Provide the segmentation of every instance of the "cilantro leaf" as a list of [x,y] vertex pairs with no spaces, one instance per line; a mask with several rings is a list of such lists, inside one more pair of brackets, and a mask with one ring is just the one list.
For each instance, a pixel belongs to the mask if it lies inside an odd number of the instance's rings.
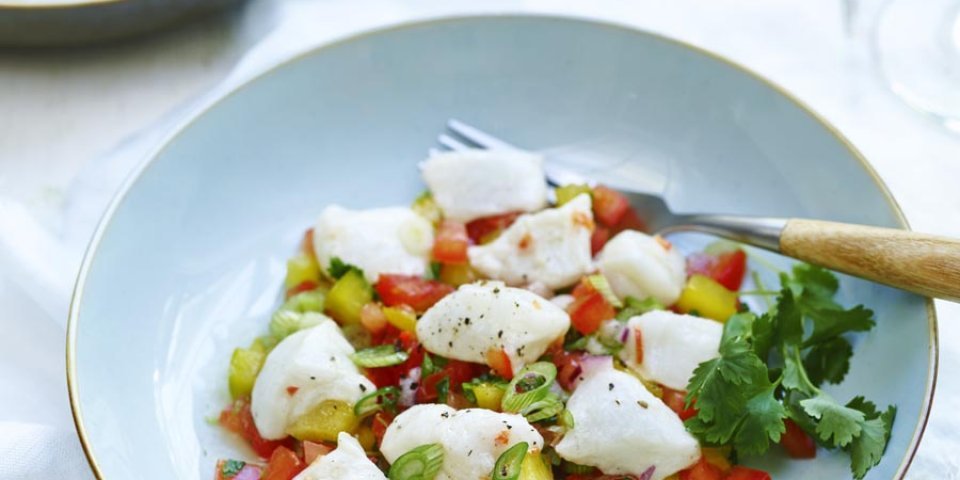
[[878,464],[885,450],[890,432],[882,417],[862,422],[860,435],[850,443],[851,469],[856,480],[864,477],[869,469]]
[[773,315],[766,313],[756,318],[752,325],[752,342],[754,350],[760,359],[767,360],[774,341],[774,332]]
[[790,289],[797,298],[801,299],[803,303],[818,308],[840,308],[833,298],[839,287],[839,283],[835,275],[825,269],[812,265],[800,263],[794,266],[792,270],[792,277],[781,273],[781,283],[784,288]]
[[843,406],[818,388],[823,382],[840,383],[848,372],[853,351],[852,344],[844,335],[850,332],[866,331],[874,326],[873,312],[862,306],[846,309],[833,300],[840,285],[835,275],[822,268],[801,264],[794,267],[791,274],[781,274],[781,290],[773,307],[763,315],[741,312],[729,318],[724,327],[718,358],[702,363],[696,368],[687,388],[686,406],[696,403],[697,415],[685,421],[686,429],[708,444],[733,446],[739,455],[762,454],[785,433],[784,419],[789,418],[824,447],[844,449],[851,456],[851,471],[858,480],[880,461],[889,438],[896,411],[893,405],[881,413],[874,403],[857,396]]
[[771,385],[749,399],[746,404],[742,422],[734,438],[734,445],[739,453],[748,454],[763,454],[769,447],[771,441],[777,443],[786,429],[783,419],[787,416],[786,408],[773,396],[777,386]]
[[806,313],[813,321],[814,329],[809,338],[804,342],[807,346],[829,340],[847,332],[868,331],[876,324],[873,318],[873,311],[859,305],[851,309],[845,310],[840,308],[834,309],[815,309],[807,307]]
[[875,403],[865,399],[863,396],[858,396],[850,400],[845,406],[861,411],[867,419],[871,419],[879,417],[880,413],[877,409]]
[[800,349],[796,346],[787,346],[782,350],[782,354],[784,365],[782,382],[784,387],[788,389],[797,391],[809,395],[815,394],[816,388],[809,379],[806,374],[800,354]]
[[741,312],[733,315],[725,322],[721,339],[721,344],[731,341],[735,337],[742,337],[748,340],[752,338],[753,334],[753,326],[757,319],[756,315],[748,312]]
[[363,275],[363,270],[351,264],[345,263],[338,257],[334,257],[330,259],[330,264],[328,268],[328,272],[331,277],[335,279],[339,279],[351,270],[354,270]]
[[781,292],[777,303],[773,321],[774,328],[774,337],[777,343],[793,345],[797,345],[801,343],[803,334],[803,316],[795,300],[794,295],[789,289],[784,288]]
[[801,401],[801,405],[808,414],[819,421],[815,430],[821,440],[831,446],[840,447],[846,446],[862,433],[866,419],[864,413],[858,410],[841,405],[822,392],[815,397]]
[[[744,417],[755,413],[747,410],[747,405],[752,398],[770,387],[766,365],[757,357],[748,343],[742,337],[736,336],[721,344],[719,357],[701,364],[696,368],[687,388],[686,402],[688,407],[696,400],[697,416],[688,420],[686,424],[688,429],[710,443],[721,444],[729,441]],[[743,440],[755,450],[760,448],[754,446],[755,439],[749,435]],[[762,403],[757,403],[757,412],[764,411]]]
[[811,382],[815,385],[819,385],[826,381],[835,384],[840,383],[848,372],[853,351],[852,346],[849,341],[842,337],[836,337],[830,340],[818,344],[810,349],[803,361],[803,365]]

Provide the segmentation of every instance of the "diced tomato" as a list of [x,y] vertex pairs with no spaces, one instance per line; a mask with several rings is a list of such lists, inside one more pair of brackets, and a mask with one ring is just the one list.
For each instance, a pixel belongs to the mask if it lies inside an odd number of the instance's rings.
[[607,226],[613,227],[623,219],[630,207],[628,199],[621,193],[617,191],[601,185],[593,188],[593,209],[596,219],[601,223]]
[[679,480],[723,480],[723,473],[719,468],[709,463],[702,457],[696,464],[689,468],[679,472]]
[[308,441],[304,441],[302,445],[304,456],[304,462],[308,465],[312,464],[318,457],[321,457],[331,452],[335,448],[323,443]]
[[306,280],[291,288],[286,291],[285,296],[288,299],[296,294],[316,289],[320,285],[316,282],[311,280]]
[[598,330],[602,322],[615,317],[616,312],[613,306],[598,292],[595,291],[575,299],[573,303],[566,309],[570,315],[572,326],[580,333],[586,335],[593,333]]
[[638,328],[633,329],[633,333],[635,344],[635,349],[636,363],[639,364],[643,362],[644,355],[642,331]]
[[468,236],[474,244],[482,244],[491,240],[503,230],[509,227],[522,212],[511,212],[508,213],[476,219],[466,224],[466,228]]
[[581,352],[568,352],[562,351],[553,355],[552,360],[557,368],[557,381],[562,387],[568,391],[572,391],[574,386],[577,382],[577,379],[583,371],[581,360],[585,354]]
[[433,373],[421,379],[420,383],[416,392],[415,397],[417,403],[429,403],[438,399],[439,395],[437,390],[437,386],[444,378],[448,378],[449,392],[458,392],[462,390],[462,383],[466,382],[474,378],[483,374],[488,368],[484,365],[450,359],[447,363],[441,370]]
[[741,466],[735,466],[726,477],[725,480],[771,480],[771,476],[766,472]]
[[381,274],[375,286],[376,291],[385,305],[394,306],[404,304],[412,307],[415,311],[422,312],[428,309],[449,293],[454,291],[453,287],[437,281],[424,279],[413,275]]
[[366,330],[372,333],[378,333],[384,330],[388,324],[386,316],[377,302],[371,302],[364,305],[360,312],[360,322]]
[[513,378],[513,372],[510,358],[502,348],[492,348],[486,352],[485,356],[487,363],[497,375],[509,380]]
[[584,278],[572,291],[574,302],[567,307],[567,311],[570,315],[572,324],[576,330],[585,335],[595,332],[603,321],[613,318],[616,313],[615,308]]
[[382,333],[374,337],[374,345],[394,344],[409,354],[408,358],[403,364],[392,366],[366,369],[366,376],[379,388],[398,385],[401,378],[407,375],[412,369],[420,366],[423,359],[423,349],[412,332],[401,331],[391,325],[387,325]]
[[375,436],[377,445],[381,445],[385,432],[387,428],[393,420],[394,416],[390,413],[385,411],[377,411],[372,418],[371,429]]
[[597,225],[595,228],[591,236],[591,254],[596,255],[603,247],[610,238],[611,236],[611,230],[606,227]]
[[264,458],[269,458],[275,449],[289,444],[288,439],[276,440],[267,440],[261,437],[257,429],[252,416],[249,403],[244,402],[237,402],[221,412],[219,420],[220,424],[229,430],[239,435],[248,442],[256,454]]
[[737,291],[741,286],[746,270],[747,257],[743,250],[739,249],[715,255],[700,253],[690,255],[687,260],[687,269],[688,275],[701,274],[711,278],[731,291]]
[[810,459],[816,457],[816,444],[813,438],[801,429],[796,423],[789,419],[784,420],[786,431],[781,437],[780,444],[791,458],[798,459]]
[[304,235],[300,248],[301,252],[311,257],[315,258],[314,243],[314,228],[311,227],[307,229]]
[[291,450],[285,447],[279,447],[273,451],[268,464],[262,473],[261,480],[291,480],[298,474],[306,468],[306,464]]
[[665,404],[679,416],[682,421],[694,417],[698,412],[692,404],[690,408],[685,408],[685,392],[674,390],[662,385],[663,395],[662,399]]
[[629,208],[624,216],[618,224],[614,228],[614,234],[618,233],[625,230],[634,230],[644,232],[648,232],[649,228],[647,224],[633,208]]
[[448,263],[465,263],[468,261],[467,254],[467,250],[470,240],[468,236],[466,226],[462,223],[452,221],[448,220],[444,220],[439,226],[436,234],[432,251],[433,259],[439,262]]

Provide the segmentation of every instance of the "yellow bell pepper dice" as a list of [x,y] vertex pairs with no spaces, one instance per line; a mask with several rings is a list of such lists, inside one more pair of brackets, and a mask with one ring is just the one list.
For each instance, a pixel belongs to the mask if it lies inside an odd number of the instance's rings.
[[306,281],[320,282],[320,268],[316,260],[313,256],[301,253],[287,260],[287,268],[285,282],[286,289],[290,289],[299,285]]
[[505,391],[503,386],[487,383],[482,383],[473,388],[473,392],[476,398],[478,407],[491,410],[499,411],[501,406],[502,398]]
[[382,310],[386,318],[387,322],[402,331],[414,333],[416,332],[416,325],[417,321],[416,314],[410,310],[399,307],[384,307]]
[[477,278],[476,272],[471,268],[469,264],[444,264],[441,266],[439,278],[441,282],[457,287],[469,283],[473,283]]
[[233,399],[236,399],[249,396],[251,394],[255,381],[264,362],[266,357],[266,352],[254,349],[249,349],[237,348],[234,351],[230,361],[228,373],[228,382],[229,390]]
[[287,429],[287,433],[299,440],[303,441],[307,440],[315,442],[336,442],[338,434],[342,432],[353,433],[359,424],[359,418],[354,414],[353,407],[345,402],[338,400],[326,400],[308,411],[301,416]]
[[373,299],[372,289],[361,273],[355,270],[350,270],[339,279],[329,291],[325,300],[325,307],[328,313],[342,324],[354,324],[359,322],[361,310],[365,304],[370,303]]
[[737,294],[729,290],[714,280],[706,276],[695,274],[689,278],[675,306],[682,312],[687,313],[694,312],[703,317],[712,319],[723,323],[731,316],[737,312]]
[[520,474],[517,480],[553,480],[553,476],[552,469],[548,466],[540,452],[528,452],[524,458],[521,464]]
[[590,194],[592,191],[591,187],[585,184],[569,184],[556,188],[555,193],[557,206],[561,206],[568,202],[582,193],[586,193]]

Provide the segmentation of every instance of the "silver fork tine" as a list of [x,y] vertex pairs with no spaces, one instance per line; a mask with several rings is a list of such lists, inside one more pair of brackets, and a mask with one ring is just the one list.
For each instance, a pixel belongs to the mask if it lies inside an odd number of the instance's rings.
[[446,134],[440,134],[437,139],[438,143],[442,146],[451,150],[456,151],[461,151],[471,149],[471,147],[460,141]]
[[455,119],[450,119],[447,124],[448,129],[480,147],[492,150],[518,150],[518,147],[497,138],[489,134]]

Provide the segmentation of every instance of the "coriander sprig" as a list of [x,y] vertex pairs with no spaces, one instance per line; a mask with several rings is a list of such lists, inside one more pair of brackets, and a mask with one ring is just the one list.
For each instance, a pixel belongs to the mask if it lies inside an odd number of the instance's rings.
[[881,413],[874,403],[858,396],[843,406],[819,388],[823,382],[840,383],[849,369],[852,346],[844,334],[868,330],[874,326],[873,312],[860,305],[846,310],[834,300],[838,285],[836,277],[824,269],[807,265],[796,265],[791,274],[780,273],[782,289],[770,311],[759,316],[748,312],[735,315],[726,322],[720,347],[720,356],[698,366],[688,386],[687,406],[695,404],[699,413],[686,422],[687,429],[709,444],[733,446],[741,455],[762,454],[785,433],[785,419],[790,418],[824,447],[842,449],[850,453],[853,476],[859,480],[879,462],[888,442],[897,407],[891,406]]

